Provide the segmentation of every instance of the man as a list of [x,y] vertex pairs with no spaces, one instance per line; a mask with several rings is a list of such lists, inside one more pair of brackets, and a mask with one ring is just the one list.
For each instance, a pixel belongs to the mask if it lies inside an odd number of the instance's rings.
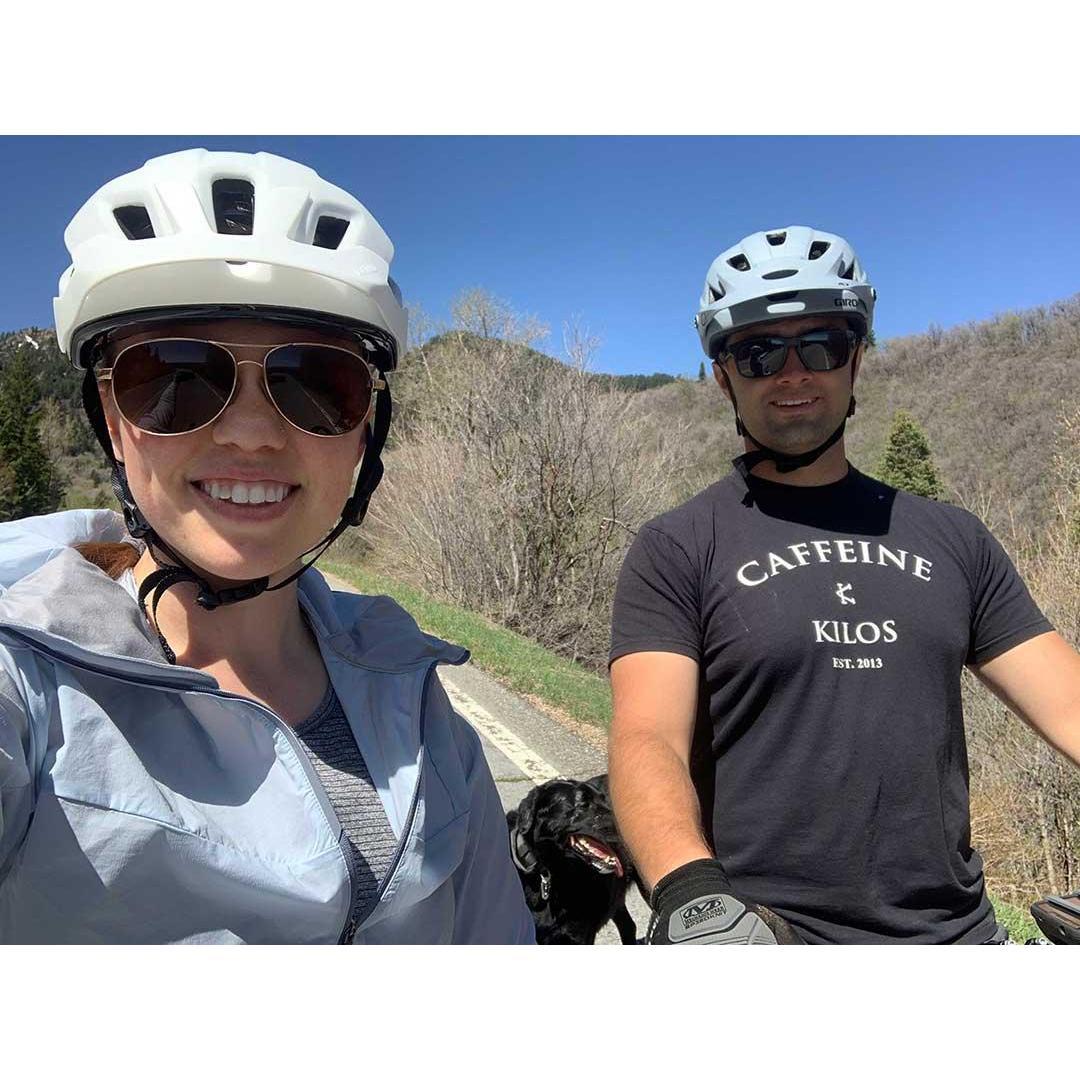
[[696,323],[718,383],[732,404],[747,450],[724,479],[641,528],[623,566],[614,606],[611,663],[614,709],[610,746],[611,790],[619,824],[651,893],[650,942],[977,943],[1004,940],[985,892],[980,856],[970,848],[967,764],[959,684],[965,663],[1044,739],[1080,762],[1080,657],[1045,620],[998,543],[972,514],[876,483],[847,463],[843,436],[877,296],[851,247],[843,238],[802,226],[751,235],[713,261]]

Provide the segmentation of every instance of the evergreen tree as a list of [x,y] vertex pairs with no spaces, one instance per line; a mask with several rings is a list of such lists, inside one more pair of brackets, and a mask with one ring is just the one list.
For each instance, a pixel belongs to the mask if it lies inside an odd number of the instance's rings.
[[62,495],[60,480],[45,450],[38,432],[40,399],[40,390],[33,363],[24,351],[19,351],[4,367],[0,375],[0,485],[3,489],[0,499],[0,514],[5,520],[49,512],[58,508]]
[[879,479],[892,486],[931,499],[941,499],[944,494],[944,488],[933,461],[927,437],[913,416],[905,410],[901,409],[896,411],[879,472]]
[[702,361],[699,366],[698,381],[701,382],[706,382],[706,374],[704,362]]

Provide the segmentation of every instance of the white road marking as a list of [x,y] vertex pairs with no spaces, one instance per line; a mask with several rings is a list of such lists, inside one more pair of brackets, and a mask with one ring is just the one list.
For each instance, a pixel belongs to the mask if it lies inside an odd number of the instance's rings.
[[457,686],[444,668],[439,673],[440,679],[455,709],[533,782],[539,784],[559,777],[560,773],[527,746],[512,732]]

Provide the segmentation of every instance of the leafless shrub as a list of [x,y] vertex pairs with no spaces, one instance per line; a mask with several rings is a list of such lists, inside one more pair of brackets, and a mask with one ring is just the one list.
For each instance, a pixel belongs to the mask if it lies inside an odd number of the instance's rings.
[[635,416],[633,396],[600,383],[588,368],[596,343],[581,327],[568,327],[564,345],[569,364],[559,364],[531,349],[543,330],[534,320],[521,319],[484,293],[464,296],[455,309],[455,325],[426,356],[416,359],[398,395],[405,404],[407,434],[389,456],[385,488],[372,511],[392,568],[434,592],[488,616],[572,658],[599,667],[606,655],[611,601],[617,574],[630,539],[642,522],[670,505],[680,469],[670,443],[680,424],[658,431]]
[[[1042,740],[1022,726],[1002,704],[972,678],[965,675],[964,698],[971,766],[974,841],[984,855],[988,880],[999,895],[1020,903],[1046,893],[1080,889],[1077,841],[1080,836],[1080,772]],[[1060,438],[1052,469],[1055,482],[1054,515],[1048,528],[1037,532],[1015,528],[1001,535],[1037,602],[1060,634],[1075,647],[1080,643],[1080,408],[1060,418]]]

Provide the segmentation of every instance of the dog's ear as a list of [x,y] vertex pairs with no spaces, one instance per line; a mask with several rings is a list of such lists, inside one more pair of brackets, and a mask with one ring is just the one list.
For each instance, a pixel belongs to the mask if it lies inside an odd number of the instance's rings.
[[536,808],[538,788],[533,788],[518,806],[516,825],[519,835],[528,835],[533,826]]

